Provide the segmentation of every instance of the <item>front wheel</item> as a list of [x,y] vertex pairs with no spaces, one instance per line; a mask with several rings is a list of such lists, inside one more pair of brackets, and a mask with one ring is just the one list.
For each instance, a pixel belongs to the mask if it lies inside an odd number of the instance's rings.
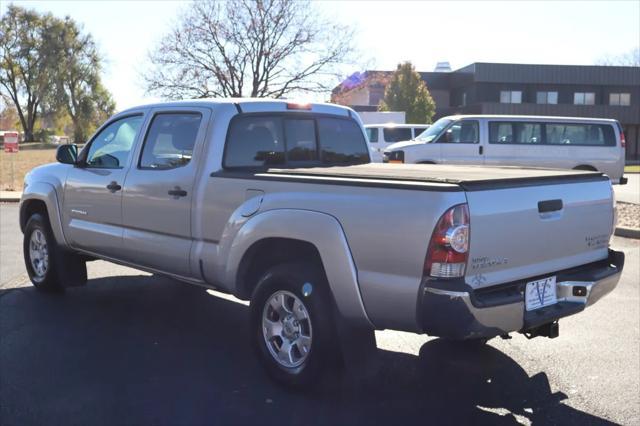
[[337,342],[333,320],[334,312],[327,284],[322,270],[313,264],[297,263],[275,265],[262,276],[251,298],[251,317],[252,343],[269,375],[277,381],[286,385],[296,387],[310,386],[323,372],[335,365],[340,355],[340,346]]
[[83,285],[87,279],[85,262],[76,254],[62,250],[56,242],[46,217],[40,214],[34,214],[29,219],[25,227],[23,243],[23,252],[26,269],[32,283],[38,290],[47,291],[58,291],[67,286]]

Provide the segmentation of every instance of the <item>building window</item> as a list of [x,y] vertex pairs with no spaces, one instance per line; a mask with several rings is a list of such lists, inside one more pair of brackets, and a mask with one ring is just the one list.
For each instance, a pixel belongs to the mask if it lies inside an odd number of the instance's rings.
[[595,93],[593,92],[578,92],[574,93],[574,104],[577,105],[594,105],[595,103]]
[[610,93],[609,98],[609,103],[610,105],[621,106],[629,106],[630,104],[630,94],[628,93]]
[[558,92],[554,91],[540,91],[538,92],[537,93],[537,104],[557,104],[558,102]]
[[500,103],[509,103],[518,104],[522,103],[522,92],[520,91],[501,91],[500,94]]

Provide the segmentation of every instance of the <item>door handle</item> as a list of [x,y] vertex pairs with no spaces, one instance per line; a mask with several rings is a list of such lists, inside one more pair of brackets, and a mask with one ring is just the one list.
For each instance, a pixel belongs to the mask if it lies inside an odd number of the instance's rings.
[[114,192],[121,190],[122,188],[117,182],[113,181],[106,186],[106,187],[109,191]]
[[538,209],[539,213],[548,213],[558,211],[563,209],[563,201],[560,199],[554,199],[552,200],[538,201]]
[[187,191],[181,189],[181,188],[177,186],[173,189],[168,191],[168,193],[170,196],[177,197],[183,197],[187,195]]
[[483,153],[483,147],[481,144],[479,147],[479,154],[482,155]]

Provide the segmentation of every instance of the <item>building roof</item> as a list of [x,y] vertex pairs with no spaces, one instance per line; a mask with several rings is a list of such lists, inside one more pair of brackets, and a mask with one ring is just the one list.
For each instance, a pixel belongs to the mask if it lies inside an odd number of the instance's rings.
[[[628,85],[640,85],[640,67],[626,66],[582,65],[562,65],[528,64],[476,62],[450,72],[419,72],[420,76],[427,84],[429,89],[448,88],[451,78],[458,78],[464,75],[476,82],[523,83],[554,84],[594,84],[627,86]],[[333,89],[333,93],[346,92],[362,86],[370,76],[390,76],[394,71],[367,70],[361,73],[354,73]]]

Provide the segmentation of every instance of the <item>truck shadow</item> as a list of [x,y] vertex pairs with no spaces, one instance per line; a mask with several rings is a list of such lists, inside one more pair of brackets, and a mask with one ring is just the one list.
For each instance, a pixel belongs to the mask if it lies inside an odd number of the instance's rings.
[[244,305],[208,295],[202,289],[183,285],[166,278],[140,275],[93,279],[86,287],[68,290],[63,294],[43,294],[30,287],[0,291],[0,423],[4,425],[56,424],[304,424],[441,424],[468,423],[513,424],[521,421],[569,424],[602,423],[607,421],[564,405],[567,395],[552,392],[545,373],[530,377],[514,360],[491,346],[463,350],[457,345],[438,339],[429,340],[422,347],[418,356],[381,350],[376,354],[379,371],[362,382],[347,377],[340,385],[327,392],[293,393],[275,385],[266,377],[252,352],[248,339],[248,308]]

